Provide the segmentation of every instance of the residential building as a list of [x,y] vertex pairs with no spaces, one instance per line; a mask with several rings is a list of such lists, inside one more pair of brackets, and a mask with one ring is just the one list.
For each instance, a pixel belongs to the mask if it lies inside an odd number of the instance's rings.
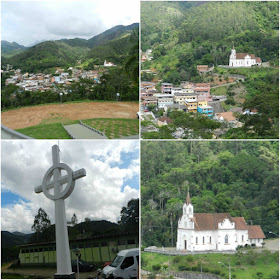
[[208,101],[212,101],[212,98],[210,94],[210,83],[196,83],[194,86],[194,90],[197,95],[197,97],[198,101],[202,101],[204,100]]
[[211,106],[198,106],[197,108],[197,112],[201,114],[206,115],[209,117],[212,117],[213,115],[213,107]]
[[161,94],[156,96],[157,100],[157,108],[160,109],[164,108],[166,104],[167,105],[172,105],[173,103],[173,96],[170,94]]
[[197,98],[196,94],[190,94],[192,93],[188,94],[187,95],[187,96],[184,101],[185,106],[186,106],[189,113],[196,113],[197,111]]
[[233,217],[228,213],[194,213],[194,209],[188,192],[186,199],[183,206],[183,213],[178,222],[177,238],[176,249],[193,252],[198,251],[235,251],[238,246],[242,246],[255,244],[256,247],[262,247],[265,236],[260,226],[258,225],[249,226],[243,217]]
[[173,84],[171,83],[162,83],[161,88],[161,92],[164,94],[171,94],[173,86]]

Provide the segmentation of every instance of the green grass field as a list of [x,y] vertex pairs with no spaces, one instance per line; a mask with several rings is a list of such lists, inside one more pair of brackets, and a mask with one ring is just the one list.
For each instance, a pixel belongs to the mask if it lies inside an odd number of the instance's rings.
[[61,123],[51,123],[49,124],[42,124],[35,126],[25,128],[21,129],[17,129],[15,130],[30,137],[37,139],[71,139],[67,132],[66,131],[63,127]]
[[[85,119],[87,120],[82,120],[82,122],[101,131],[110,139],[119,138],[132,135],[135,135],[139,133],[139,119]],[[39,125],[21,129],[17,129],[16,131],[33,138],[38,139],[71,139],[67,132],[63,127],[61,123],[66,124],[70,124],[79,123],[79,120],[73,121],[74,120],[63,119],[59,116],[57,116],[58,123],[49,123],[48,124],[49,120],[45,120]]]
[[[229,275],[228,263],[230,262],[232,279],[279,279],[279,257],[278,252],[272,253],[266,250],[259,252],[255,250],[249,250],[245,253],[240,252],[232,255],[215,253],[207,254],[200,254],[184,256],[170,256],[170,266],[171,272],[187,272],[200,273],[201,265],[203,272],[217,275],[221,278],[228,279]],[[141,252],[141,261],[143,269],[154,273],[159,273],[165,269],[168,269],[169,257],[168,255],[163,255],[155,253]]]
[[119,138],[127,136],[135,135],[139,133],[139,120],[137,119],[113,119],[101,118],[99,119],[92,119],[82,120],[82,122],[90,126],[99,130],[105,134],[109,139]]
[[228,87],[226,86],[221,86],[223,87],[214,88],[210,89],[211,96],[212,95],[227,95],[227,91]]

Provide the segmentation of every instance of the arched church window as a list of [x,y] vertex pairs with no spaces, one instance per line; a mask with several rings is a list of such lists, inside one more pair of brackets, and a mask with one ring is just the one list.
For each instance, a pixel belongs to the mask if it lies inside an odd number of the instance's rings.
[[192,212],[191,206],[189,209],[189,214],[193,213]]
[[211,245],[211,235],[209,238],[209,242]]
[[228,243],[228,235],[225,235],[225,243]]
[[196,244],[198,244],[198,237],[196,237]]
[[186,214],[186,208],[184,206],[184,214]]
[[203,245],[205,242],[205,237],[203,237]]

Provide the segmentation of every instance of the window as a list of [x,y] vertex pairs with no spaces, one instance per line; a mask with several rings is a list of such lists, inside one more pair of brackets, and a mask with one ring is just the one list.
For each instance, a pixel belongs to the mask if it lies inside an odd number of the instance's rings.
[[205,237],[203,237],[203,245],[205,242]]
[[242,235],[242,242],[244,242],[244,235]]
[[123,262],[121,266],[122,269],[125,269],[133,265],[134,265],[134,258],[132,257],[126,257]]
[[209,242],[211,245],[211,235],[209,238]]
[[196,244],[198,244],[198,237],[196,237]]
[[225,235],[225,243],[228,244],[228,235]]

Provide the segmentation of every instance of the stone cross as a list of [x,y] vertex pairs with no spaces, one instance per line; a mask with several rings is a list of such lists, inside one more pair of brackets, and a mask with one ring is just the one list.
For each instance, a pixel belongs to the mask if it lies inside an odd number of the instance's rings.
[[[76,180],[85,176],[86,176],[86,169],[80,169],[74,172],[72,170],[69,166],[63,163],[60,163],[59,152],[59,148],[56,144],[52,148],[52,152],[53,166],[49,168],[45,175],[43,179],[42,185],[35,187],[35,192],[39,193],[43,192],[45,196],[55,202],[55,219],[56,241],[56,250],[57,272],[54,277],[55,278],[60,279],[75,278],[75,273],[72,272],[70,252],[66,218],[65,209],[65,205],[64,200],[71,194],[74,189]],[[67,175],[61,176],[61,170],[66,170]],[[67,184],[65,188],[63,188],[63,184]],[[49,192],[53,190],[53,193]]]

